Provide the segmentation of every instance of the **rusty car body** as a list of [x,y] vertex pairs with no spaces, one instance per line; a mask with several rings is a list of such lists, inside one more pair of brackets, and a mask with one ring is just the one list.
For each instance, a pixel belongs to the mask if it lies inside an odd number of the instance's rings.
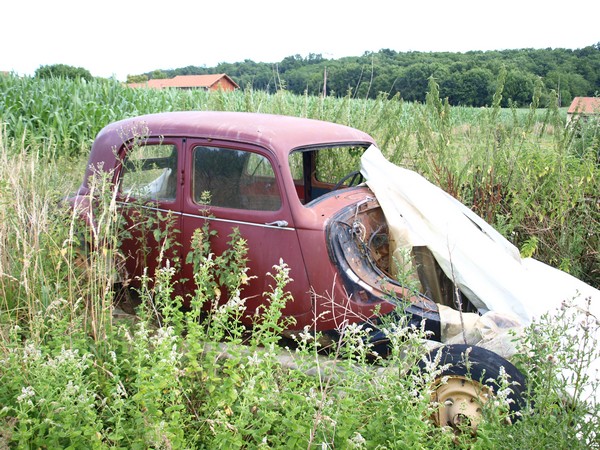
[[[287,287],[294,299],[282,312],[295,323],[294,328],[301,329],[308,325],[319,331],[332,331],[344,324],[371,321],[375,315],[395,314],[399,307],[410,314],[416,324],[427,318],[427,328],[440,337],[438,305],[429,298],[405,288],[391,275],[385,219],[375,196],[365,185],[348,186],[361,180],[357,164],[363,151],[376,142],[368,134],[346,126],[309,119],[262,114],[225,112],[173,112],[147,115],[110,124],[99,133],[92,148],[83,182],[71,202],[81,208],[89,205],[92,179],[98,171],[108,174],[116,192],[116,198],[131,230],[135,229],[137,213],[127,205],[141,202],[148,211],[168,213],[178,234],[181,267],[177,274],[179,294],[194,292],[192,266],[185,263],[193,232],[208,221],[216,234],[211,243],[216,254],[225,250],[229,236],[235,227],[247,242],[250,281],[243,291],[248,313],[247,321],[263,301],[271,280],[265,276],[281,259],[290,267],[292,280]],[[130,280],[135,281],[145,269],[154,274],[158,250],[156,242],[141,246],[138,239],[126,239],[121,248]]]

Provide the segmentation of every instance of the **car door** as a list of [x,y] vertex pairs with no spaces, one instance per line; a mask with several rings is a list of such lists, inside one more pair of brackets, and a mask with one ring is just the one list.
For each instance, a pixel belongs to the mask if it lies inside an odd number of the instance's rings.
[[181,156],[182,139],[162,138],[149,138],[124,147],[119,155],[121,162],[116,174],[118,185],[117,200],[121,214],[124,220],[121,242],[121,249],[125,257],[127,275],[132,284],[138,284],[138,279],[145,271],[150,278],[154,278],[157,267],[176,266],[181,249],[175,237],[179,234],[174,230],[181,230],[181,166],[183,162]]
[[[217,141],[189,140],[186,144],[186,178],[183,196],[183,242],[184,253],[190,252],[191,237],[195,229],[205,226],[206,221],[217,234],[211,238],[212,252],[220,255],[226,248],[232,232],[236,227],[247,243],[250,282],[243,290],[242,297],[246,298],[247,312],[251,315],[264,300],[263,292],[269,291],[275,280],[265,274],[274,271],[273,266],[283,260],[291,269],[290,275],[293,280],[287,287],[295,299],[284,310],[285,315],[294,316],[302,323],[311,312],[310,291],[304,263],[285,190],[273,154],[262,148]],[[193,280],[192,265],[184,265],[183,277]]]

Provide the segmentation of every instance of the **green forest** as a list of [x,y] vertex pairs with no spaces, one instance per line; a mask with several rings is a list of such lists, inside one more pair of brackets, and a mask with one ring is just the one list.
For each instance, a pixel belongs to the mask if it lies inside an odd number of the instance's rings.
[[320,95],[324,94],[339,97],[375,98],[383,93],[389,97],[399,96],[406,101],[425,102],[429,77],[434,77],[440,88],[440,95],[454,106],[491,106],[500,71],[507,70],[501,107],[529,105],[536,81],[541,80],[544,88],[542,103],[550,98],[550,92],[555,91],[559,97],[559,106],[568,106],[575,96],[594,96],[600,89],[600,43],[580,49],[526,49],[491,51],[472,51],[464,53],[436,52],[398,52],[388,49],[365,53],[361,56],[328,59],[319,54],[289,56],[276,63],[264,63],[248,60],[232,63],[221,63],[214,67],[189,66],[175,69],[158,69],[153,72],[129,77],[130,81],[187,75],[225,73],[231,77],[243,88],[250,87],[272,93],[284,89],[296,94]]

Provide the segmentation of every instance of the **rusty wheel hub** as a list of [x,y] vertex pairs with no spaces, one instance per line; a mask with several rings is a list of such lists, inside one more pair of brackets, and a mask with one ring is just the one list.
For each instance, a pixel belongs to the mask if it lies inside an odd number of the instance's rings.
[[460,376],[450,376],[445,384],[440,383],[434,393],[434,399],[440,406],[434,417],[438,426],[449,426],[456,430],[464,430],[470,428],[472,432],[476,431],[482,417],[482,407],[489,400],[491,393],[490,388],[479,383]]

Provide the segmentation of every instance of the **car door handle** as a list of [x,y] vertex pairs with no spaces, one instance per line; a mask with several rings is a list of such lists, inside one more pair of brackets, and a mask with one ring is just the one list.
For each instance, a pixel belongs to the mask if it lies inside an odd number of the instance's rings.
[[264,224],[268,226],[287,227],[288,226],[288,222],[284,220],[276,220],[278,221],[269,222]]

